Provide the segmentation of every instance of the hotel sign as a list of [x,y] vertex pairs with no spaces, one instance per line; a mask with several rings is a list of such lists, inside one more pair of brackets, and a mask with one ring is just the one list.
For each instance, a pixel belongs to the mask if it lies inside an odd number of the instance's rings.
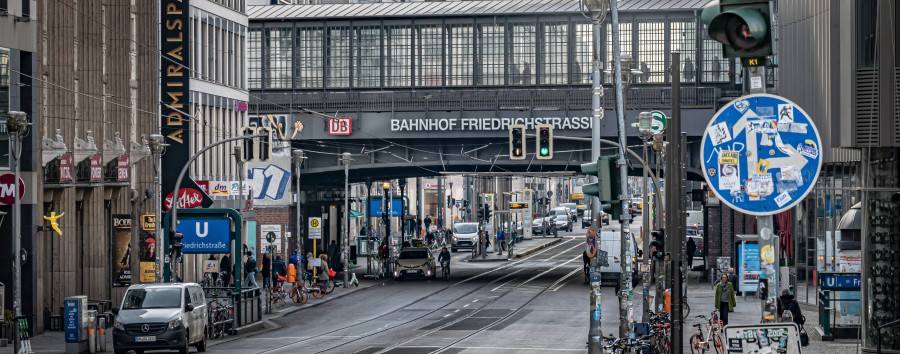
[[[189,100],[190,94],[189,81],[190,77],[189,66],[190,61],[189,14],[189,0],[161,0],[160,12],[160,48],[162,56],[160,62],[161,92],[161,129],[168,145],[162,157],[162,166],[172,167],[162,174],[162,195],[167,198],[172,196],[178,173],[190,158],[190,109]],[[213,202],[189,176],[182,183],[181,189],[195,189],[202,197],[203,207],[209,207]]]

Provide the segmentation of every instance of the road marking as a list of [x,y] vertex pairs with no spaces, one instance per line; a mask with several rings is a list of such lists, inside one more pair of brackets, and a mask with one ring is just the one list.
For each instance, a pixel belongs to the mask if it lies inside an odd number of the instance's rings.
[[583,270],[581,269],[576,269],[571,272],[570,273],[565,275],[559,279],[553,284],[551,286],[548,290],[549,291],[556,291],[563,286],[564,286],[567,279],[571,277],[579,272],[583,272]]
[[478,299],[474,299],[472,302],[474,303],[480,301]]

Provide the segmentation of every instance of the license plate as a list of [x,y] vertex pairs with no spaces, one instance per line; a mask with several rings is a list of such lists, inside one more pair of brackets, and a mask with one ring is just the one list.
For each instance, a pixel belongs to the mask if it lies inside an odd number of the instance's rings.
[[139,336],[135,337],[135,342],[155,342],[156,340],[156,336]]

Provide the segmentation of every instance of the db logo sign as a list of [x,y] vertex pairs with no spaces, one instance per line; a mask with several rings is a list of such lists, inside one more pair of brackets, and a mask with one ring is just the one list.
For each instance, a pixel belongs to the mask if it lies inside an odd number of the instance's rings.
[[[9,205],[14,204],[14,192],[15,194],[14,186],[15,174],[4,174],[0,176],[0,204]],[[18,180],[18,194],[19,200],[22,200],[23,196],[25,192],[25,185],[23,180],[20,177]]]
[[348,136],[352,134],[352,118],[348,117],[342,117],[328,120],[328,134],[335,136]]

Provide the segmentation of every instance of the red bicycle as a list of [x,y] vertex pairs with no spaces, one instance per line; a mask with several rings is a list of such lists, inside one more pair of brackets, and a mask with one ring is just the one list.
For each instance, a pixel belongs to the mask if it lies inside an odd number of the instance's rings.
[[710,343],[716,354],[726,354],[721,334],[720,333],[723,327],[722,322],[718,320],[718,315],[717,311],[713,311],[709,319],[703,315],[695,316],[707,321],[707,327],[706,334],[704,337],[703,323],[694,324],[693,327],[697,328],[698,332],[690,337],[691,354],[705,354],[707,350],[711,350]]

